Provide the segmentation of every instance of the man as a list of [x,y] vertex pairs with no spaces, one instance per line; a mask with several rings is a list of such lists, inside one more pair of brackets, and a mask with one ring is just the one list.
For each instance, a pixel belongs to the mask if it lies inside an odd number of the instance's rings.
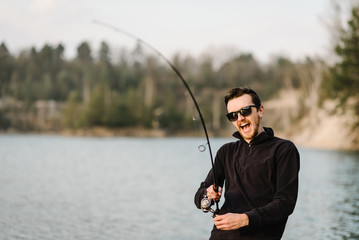
[[210,239],[264,239],[268,240],[281,239],[289,215],[293,212],[296,202],[298,189],[299,154],[293,142],[275,137],[272,129],[262,127],[262,120],[264,109],[256,92],[248,88],[234,88],[228,92],[224,99],[228,112],[227,117],[233,124],[238,131],[232,135],[240,140],[225,144],[217,152],[214,165],[216,177],[216,183],[219,187],[217,192],[213,190],[213,170],[211,170],[195,195],[195,205],[201,209],[201,200],[205,197],[209,198],[212,202],[219,201],[222,195],[222,189],[225,183],[224,203],[219,212],[214,218],[214,225]]

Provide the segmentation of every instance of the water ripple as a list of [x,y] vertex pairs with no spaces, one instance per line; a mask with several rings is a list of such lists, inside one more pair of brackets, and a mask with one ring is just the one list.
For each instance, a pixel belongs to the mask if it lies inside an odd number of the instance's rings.
[[[196,209],[193,203],[193,195],[210,168],[210,162],[206,153],[199,153],[197,148],[204,140],[183,138],[158,139],[116,138],[109,139],[93,138],[74,138],[54,136],[29,136],[0,136],[0,239],[5,240],[19,239],[34,240],[42,239],[46,240],[71,239],[82,240],[135,239],[208,239],[213,222],[211,216]],[[283,240],[311,239],[359,239],[359,154],[341,152],[301,149],[300,191],[297,205],[294,213],[289,219]],[[214,152],[228,139],[214,139],[212,145]]]

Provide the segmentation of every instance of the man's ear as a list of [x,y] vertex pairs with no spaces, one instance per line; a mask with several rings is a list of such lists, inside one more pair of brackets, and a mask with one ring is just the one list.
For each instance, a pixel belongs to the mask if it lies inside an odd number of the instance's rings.
[[262,118],[264,114],[264,108],[262,104],[258,109],[258,113],[260,118]]

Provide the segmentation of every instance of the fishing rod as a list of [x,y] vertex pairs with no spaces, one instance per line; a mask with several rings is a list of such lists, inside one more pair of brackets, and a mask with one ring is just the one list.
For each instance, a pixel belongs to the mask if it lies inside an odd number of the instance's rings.
[[[152,50],[165,60],[165,61],[177,75],[189,93],[193,101],[200,118],[202,124],[206,139],[209,151],[212,168],[213,176],[213,188],[216,193],[220,189],[216,183],[216,176],[212,152],[208,134],[204,119],[201,113],[200,109],[194,96],[189,86],[177,68],[159,51],[151,45],[140,38],[126,31],[105,22],[97,20],[93,20],[93,24],[97,24],[110,29],[114,31],[125,35],[139,42],[146,46]],[[213,218],[219,211],[218,201],[216,201],[216,210],[211,209],[212,201],[205,196],[201,202],[201,207],[202,211],[207,212],[209,211],[213,213]],[[202,152],[205,150],[205,146],[202,145],[197,148]]]

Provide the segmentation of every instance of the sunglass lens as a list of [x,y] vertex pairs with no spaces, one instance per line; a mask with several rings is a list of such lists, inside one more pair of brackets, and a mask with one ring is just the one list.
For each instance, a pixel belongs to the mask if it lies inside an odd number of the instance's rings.
[[240,114],[244,117],[249,116],[251,113],[251,107],[244,107],[246,108],[242,108],[240,111]]
[[226,115],[229,120],[230,121],[234,121],[238,119],[238,113],[234,112],[230,112],[232,113],[229,113]]

